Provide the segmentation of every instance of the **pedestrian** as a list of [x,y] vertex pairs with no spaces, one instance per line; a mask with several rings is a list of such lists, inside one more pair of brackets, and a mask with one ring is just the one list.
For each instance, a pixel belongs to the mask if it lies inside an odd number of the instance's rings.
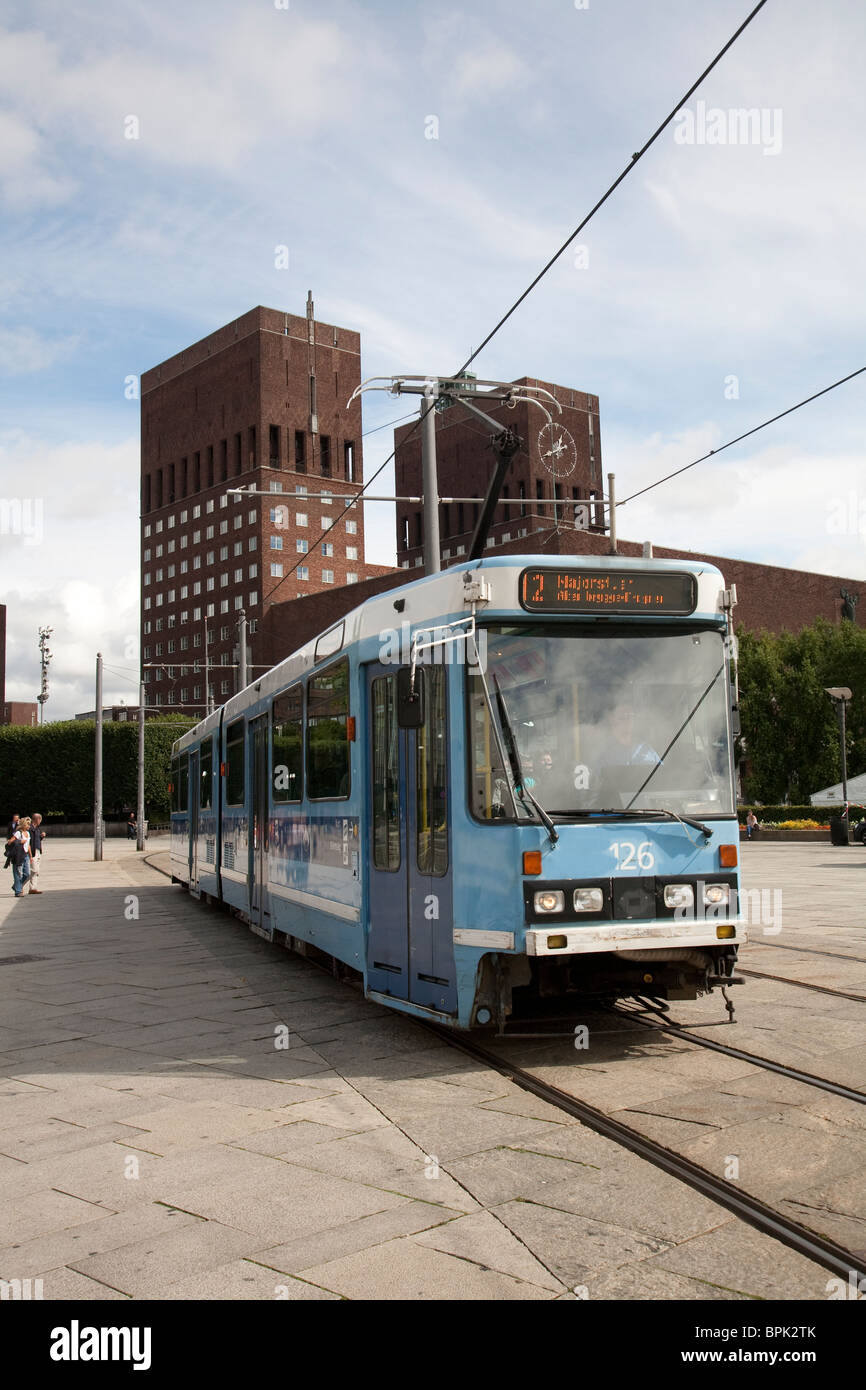
[[751,840],[756,832],[759,830],[759,823],[753,810],[750,810],[746,819],[746,827],[747,839]]
[[127,839],[137,839],[137,822],[135,812],[130,812],[127,823]]
[[12,817],[7,832],[7,840],[12,838],[17,830],[20,817],[18,812],[12,814]]
[[31,849],[30,892],[39,895],[43,891],[37,887],[41,867],[42,849],[42,843],[46,835],[41,829],[42,815],[35,812],[31,818],[30,835]]
[[7,857],[12,866],[13,878],[13,893],[19,898],[24,894],[24,884],[28,882],[30,876],[31,860],[30,850],[29,817],[17,821],[17,827],[7,842]]

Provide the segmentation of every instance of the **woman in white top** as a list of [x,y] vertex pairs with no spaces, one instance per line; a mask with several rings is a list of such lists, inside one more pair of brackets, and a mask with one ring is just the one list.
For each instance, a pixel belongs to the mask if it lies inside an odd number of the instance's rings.
[[23,847],[23,858],[19,864],[13,863],[13,889],[17,897],[23,896],[24,886],[30,878],[31,866],[31,845],[30,830],[31,820],[28,816],[20,820],[13,839],[21,843]]

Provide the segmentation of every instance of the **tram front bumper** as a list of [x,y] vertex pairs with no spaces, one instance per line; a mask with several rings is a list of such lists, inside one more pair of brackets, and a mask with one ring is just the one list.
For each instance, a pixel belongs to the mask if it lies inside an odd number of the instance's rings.
[[699,947],[742,945],[747,941],[747,923],[743,919],[687,920],[680,921],[634,922],[602,922],[577,926],[569,924],[527,928],[525,935],[526,954],[532,956],[551,956],[572,954],[629,951],[636,948],[669,952],[673,948],[689,949]]

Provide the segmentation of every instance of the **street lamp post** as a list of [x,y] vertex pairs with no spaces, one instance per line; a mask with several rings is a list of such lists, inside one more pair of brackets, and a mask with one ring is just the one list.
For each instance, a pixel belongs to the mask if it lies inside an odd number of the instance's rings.
[[847,784],[846,720],[847,703],[852,699],[852,690],[847,687],[824,688],[834,704],[840,731],[842,775],[842,798],[845,805],[845,813],[847,814],[848,793]]

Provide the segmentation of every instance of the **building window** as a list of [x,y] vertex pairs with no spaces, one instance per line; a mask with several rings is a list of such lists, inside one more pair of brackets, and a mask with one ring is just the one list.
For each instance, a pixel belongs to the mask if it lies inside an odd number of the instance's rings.
[[321,548],[323,556],[328,557],[332,557],[334,552],[333,547],[333,543],[329,542],[323,542]]
[[304,432],[300,431],[296,431],[294,437],[295,470],[299,472],[306,472],[306,436]]
[[[256,562],[248,566],[248,577],[252,579],[257,577],[257,570],[258,568]],[[237,574],[240,575],[242,571],[237,571]]]
[[355,447],[353,441],[345,441],[344,446],[344,475],[347,480],[351,482],[355,482]]
[[300,566],[296,571],[298,580],[303,581],[307,581],[309,578],[309,570],[307,566]]
[[146,524],[144,528],[144,535],[146,539],[151,536],[151,524]]
[[347,585],[354,584],[358,582],[358,573],[347,573],[346,580]]
[[228,613],[229,609],[229,603],[228,599],[222,599],[220,605],[220,613],[224,614]]
[[324,435],[320,437],[320,465],[322,477],[331,477],[331,444],[330,437]]
[[272,562],[270,565],[270,573],[271,577],[283,577],[283,565],[280,563]]
[[209,576],[206,580],[206,590],[209,592],[213,591],[215,585],[215,581],[213,576]]
[[235,610],[241,610],[243,606],[242,595],[237,595],[234,600],[234,604]]
[[248,599],[248,603],[249,607],[256,607],[259,601],[259,597],[257,591],[249,592]]
[[[234,572],[234,583],[240,583],[243,581],[243,568],[237,568]],[[228,584],[228,573],[224,577],[224,582]]]
[[229,528],[228,525],[228,519],[224,519],[220,521],[219,530],[219,534],[223,535],[227,534]]
[[[241,556],[243,553],[243,542],[241,541],[234,542],[233,553],[235,557]],[[229,549],[227,545],[221,549],[220,556],[221,560],[226,560],[229,556]]]
[[249,538],[248,543],[248,550],[252,552],[257,550],[257,536],[254,535]]
[[306,528],[308,525],[308,514],[304,513],[296,513],[296,526]]
[[346,530],[347,534],[357,534],[357,522],[353,520],[348,520],[346,523]]
[[209,567],[213,566],[215,557],[215,551],[209,551],[206,555],[205,563]]
[[331,570],[322,570],[322,582],[330,584],[334,582],[334,572]]
[[296,538],[296,549],[297,553],[304,554],[308,552],[308,543],[306,539],[302,538]]
[[357,560],[358,556],[357,546],[346,546],[346,558],[349,560]]
[[242,515],[236,514],[233,520],[234,530],[241,529],[243,524],[243,520]]
[[269,463],[271,468],[279,468],[280,464],[280,431],[279,426],[273,425],[269,425]]
[[283,538],[278,536],[271,536],[269,539],[269,548],[272,550],[281,551],[283,548]]
[[257,510],[253,509],[248,512],[248,525],[255,525],[258,518],[258,514]]

